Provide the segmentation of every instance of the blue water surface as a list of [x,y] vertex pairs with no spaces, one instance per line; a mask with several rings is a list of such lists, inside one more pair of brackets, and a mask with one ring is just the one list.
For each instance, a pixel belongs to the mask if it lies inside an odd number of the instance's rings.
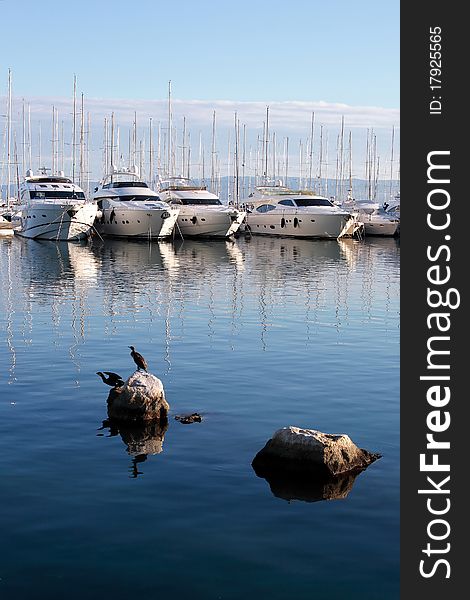
[[[16,238],[0,240],[0,391],[0,438],[2,558],[0,562],[0,595],[8,600],[102,598],[240,599],[337,599],[386,600],[399,598],[399,243],[394,239],[322,241],[257,238],[222,241],[180,241],[150,244],[108,240],[87,245],[33,241]],[[282,494],[254,472],[250,463],[276,429],[290,425],[349,435],[359,446],[384,455],[357,478],[345,497],[323,501],[288,490]],[[131,344],[148,359],[149,370],[162,379],[171,411],[167,430],[116,431],[106,424],[107,388],[95,373],[99,370],[129,376],[135,367],[129,354]],[[198,411],[203,422],[184,426],[173,416]]]

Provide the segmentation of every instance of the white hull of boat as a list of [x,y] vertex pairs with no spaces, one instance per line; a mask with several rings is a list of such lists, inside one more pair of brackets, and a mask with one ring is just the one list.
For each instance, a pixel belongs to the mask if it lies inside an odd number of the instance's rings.
[[247,228],[253,235],[266,235],[286,237],[332,239],[336,239],[345,234],[349,227],[351,217],[348,213],[334,214],[314,214],[298,210],[294,212],[284,211],[271,211],[267,213],[249,213],[247,217]]
[[35,203],[23,207],[21,213],[21,224],[18,230],[14,230],[16,234],[29,239],[39,239],[55,241],[72,241],[86,238],[91,232],[97,211],[97,203],[90,202],[66,204],[53,203],[47,204]]
[[229,237],[238,231],[247,213],[226,207],[218,206],[212,207],[208,206],[186,205],[182,205],[180,211],[177,223],[178,229],[183,237],[225,238]]
[[[102,235],[111,237],[141,239],[156,239],[169,237],[173,232],[179,211],[177,208],[153,208],[145,205],[140,207],[135,200],[131,203],[119,202],[113,203],[105,200],[102,206],[101,213],[96,220],[95,225],[97,231]],[[125,206],[132,203],[132,207]]]
[[364,231],[366,236],[387,236],[391,237],[396,235],[398,233],[399,221],[397,221],[379,218],[380,219],[374,219],[372,215],[369,220],[366,215],[361,217],[364,223]]

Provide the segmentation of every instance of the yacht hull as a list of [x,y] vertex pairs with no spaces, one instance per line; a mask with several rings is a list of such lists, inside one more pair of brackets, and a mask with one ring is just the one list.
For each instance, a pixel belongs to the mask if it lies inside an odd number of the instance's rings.
[[173,233],[179,210],[171,208],[162,208],[134,207],[130,208],[109,204],[107,206],[103,205],[95,223],[96,230],[102,235],[108,237],[142,239],[156,239],[168,237]]
[[367,217],[363,217],[362,219],[364,223],[364,231],[366,236],[387,236],[391,237],[398,234],[399,222],[397,221],[390,221],[385,219],[375,220],[368,220]]
[[276,210],[265,213],[250,213],[247,217],[247,229],[254,235],[265,235],[287,237],[329,239],[337,239],[346,233],[349,227],[351,216],[348,214],[321,214],[281,211]]
[[97,204],[92,202],[78,204],[51,204],[47,205],[37,204],[32,204],[23,208],[21,214],[21,226],[14,232],[19,236],[31,239],[40,239],[54,241],[71,241],[83,239],[90,235],[97,212]]
[[217,207],[216,209],[206,208],[202,209],[197,206],[186,205],[181,207],[177,223],[178,232],[184,237],[225,238],[230,237],[238,231],[245,217],[246,213],[242,211],[226,209],[221,210]]

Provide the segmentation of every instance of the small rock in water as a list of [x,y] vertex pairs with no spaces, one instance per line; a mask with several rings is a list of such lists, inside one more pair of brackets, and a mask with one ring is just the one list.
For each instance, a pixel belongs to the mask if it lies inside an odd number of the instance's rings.
[[197,413],[192,413],[194,414],[186,415],[178,415],[174,418],[184,424],[189,424],[202,421],[202,416]]
[[154,375],[147,372],[135,371],[127,380],[122,387],[110,391],[108,399],[108,416],[112,419],[128,421],[146,421],[166,419],[169,409],[169,403],[166,401],[162,382]]
[[312,473],[333,477],[350,472],[363,470],[382,455],[358,448],[346,434],[329,434],[314,430],[289,426],[276,431],[263,449],[258,452],[251,464],[256,471],[270,472],[282,470],[302,472],[308,475]]

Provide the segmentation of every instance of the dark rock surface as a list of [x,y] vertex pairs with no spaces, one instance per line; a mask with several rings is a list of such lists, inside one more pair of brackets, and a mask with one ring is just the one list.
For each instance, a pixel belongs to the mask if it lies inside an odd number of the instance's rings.
[[202,420],[202,416],[197,413],[191,413],[193,414],[185,415],[177,415],[176,414],[175,419],[184,424],[191,424],[197,422],[201,422]]

